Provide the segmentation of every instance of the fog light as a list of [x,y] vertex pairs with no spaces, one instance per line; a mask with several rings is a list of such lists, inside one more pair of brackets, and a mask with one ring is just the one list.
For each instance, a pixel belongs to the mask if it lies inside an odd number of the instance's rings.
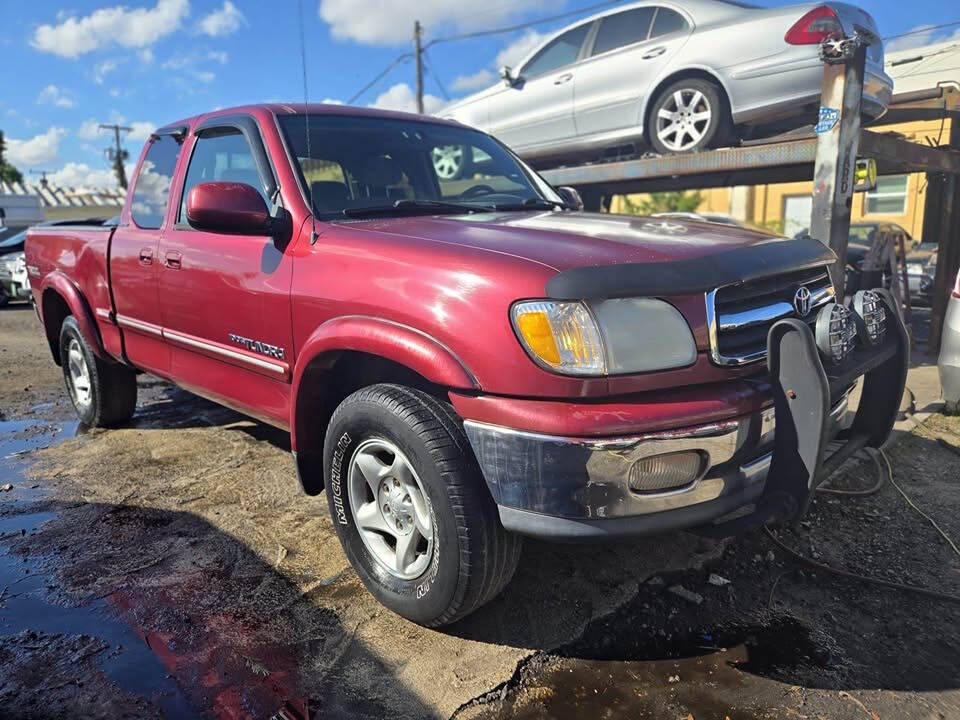
[[823,307],[817,318],[815,332],[816,343],[822,354],[835,363],[839,363],[852,352],[857,331],[851,312],[846,308],[836,303],[831,303]]
[[853,305],[858,332],[865,341],[875,345],[880,344],[884,337],[886,329],[886,313],[884,304],[879,295],[871,290],[861,290],[854,294]]
[[639,460],[632,465],[628,474],[628,486],[633,492],[646,493],[662,492],[686,486],[698,479],[705,468],[705,456],[696,450],[682,452],[653,456]]

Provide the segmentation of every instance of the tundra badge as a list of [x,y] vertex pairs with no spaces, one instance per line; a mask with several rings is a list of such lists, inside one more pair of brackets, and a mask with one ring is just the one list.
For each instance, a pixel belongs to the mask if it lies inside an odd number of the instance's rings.
[[228,333],[231,342],[242,346],[249,350],[263,354],[281,360],[285,358],[285,348],[251,339],[231,333]]

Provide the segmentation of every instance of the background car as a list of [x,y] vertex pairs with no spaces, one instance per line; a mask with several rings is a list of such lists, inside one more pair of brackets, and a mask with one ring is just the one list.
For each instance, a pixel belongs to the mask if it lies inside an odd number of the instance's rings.
[[[892,80],[883,71],[884,52],[874,19],[867,13],[846,3],[804,4],[775,8],[760,8],[719,0],[689,0],[685,2],[641,2],[606,11],[572,25],[551,36],[519,63],[518,69],[501,68],[503,82],[450,105],[438,113],[492,133],[523,157],[542,167],[549,161],[562,161],[645,139],[660,153],[688,152],[726,143],[735,126],[771,124],[790,119],[797,125],[816,122],[823,72],[818,53],[821,40],[859,32],[870,40],[863,94],[863,113],[871,119],[883,114],[892,95]],[[455,177],[472,162],[468,154],[452,147],[443,159],[441,177]]]
[[926,242],[915,245],[912,251],[908,252],[906,256],[907,276],[911,302],[917,304],[930,304],[932,300],[932,294],[933,281],[936,273],[938,244],[934,242]]
[[953,412],[960,412],[960,271],[958,273],[944,319],[941,341],[941,349],[938,362],[938,366],[943,395],[948,411]]
[[30,296],[30,288],[24,252],[24,241],[26,237],[26,229],[1,241],[0,242],[0,307],[4,306],[11,300],[28,300]]

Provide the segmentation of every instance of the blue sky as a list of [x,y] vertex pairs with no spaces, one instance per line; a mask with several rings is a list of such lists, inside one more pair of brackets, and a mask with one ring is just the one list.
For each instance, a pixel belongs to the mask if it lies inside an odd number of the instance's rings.
[[[177,118],[220,107],[266,100],[303,100],[297,0],[68,0],[64,2],[0,0],[0,126],[8,140],[8,156],[25,174],[31,170],[55,171],[54,180],[62,184],[113,184],[103,152],[110,138],[96,129],[98,122],[119,122],[134,127],[126,142],[134,156],[153,127]],[[590,6],[595,0],[302,0],[308,57],[309,94],[312,101],[348,99],[411,44],[413,19],[421,19],[427,38],[517,24]],[[544,34],[573,21],[574,17],[502,35],[437,45],[429,52],[427,111],[445,103],[441,84],[450,97],[461,96],[493,82],[498,61],[520,56]],[[860,3],[873,14],[885,36],[960,19],[960,7],[937,0],[876,0]],[[412,110],[413,63],[400,64],[356,102]],[[956,26],[943,30],[912,35],[896,43],[922,44],[954,36]],[[774,0],[758,0],[759,5],[782,5]]]

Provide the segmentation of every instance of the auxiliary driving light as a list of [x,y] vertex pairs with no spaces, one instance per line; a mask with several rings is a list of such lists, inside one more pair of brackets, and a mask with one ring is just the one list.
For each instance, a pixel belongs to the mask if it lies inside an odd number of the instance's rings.
[[686,486],[698,479],[705,468],[705,456],[697,451],[683,451],[674,453],[652,456],[639,460],[632,465],[628,472],[628,485],[631,491],[641,493],[650,493],[665,492]]
[[853,309],[858,331],[864,341],[876,346],[883,341],[886,329],[886,313],[884,304],[879,295],[872,290],[859,290],[853,297]]
[[830,303],[822,309],[817,317],[815,332],[816,344],[821,352],[835,363],[839,363],[852,352],[857,332],[856,325],[849,310],[843,306],[836,303]]

